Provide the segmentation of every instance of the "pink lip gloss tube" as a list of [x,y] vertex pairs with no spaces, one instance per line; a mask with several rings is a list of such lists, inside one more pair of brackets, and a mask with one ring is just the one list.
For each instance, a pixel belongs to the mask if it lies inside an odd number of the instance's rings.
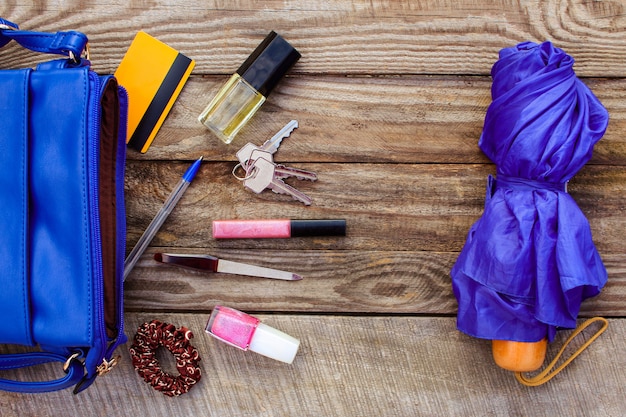
[[295,220],[285,219],[278,219],[274,220],[219,220],[213,221],[213,238],[218,239],[253,238],[284,238],[314,236],[345,236],[346,232],[346,220],[342,219]]
[[249,350],[286,363],[292,363],[298,350],[299,344],[298,340],[278,330],[264,324],[257,318],[232,308],[221,306],[215,306],[207,324],[205,332],[221,341],[245,351]]

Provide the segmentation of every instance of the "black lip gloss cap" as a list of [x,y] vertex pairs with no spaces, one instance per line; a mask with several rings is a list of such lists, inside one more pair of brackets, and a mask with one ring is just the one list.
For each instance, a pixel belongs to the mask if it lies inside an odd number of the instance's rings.
[[291,237],[323,236],[346,236],[346,219],[323,219],[321,220],[291,220]]
[[299,59],[302,55],[283,38],[272,30],[255,50],[238,69],[237,73],[263,96],[267,97],[282,78]]

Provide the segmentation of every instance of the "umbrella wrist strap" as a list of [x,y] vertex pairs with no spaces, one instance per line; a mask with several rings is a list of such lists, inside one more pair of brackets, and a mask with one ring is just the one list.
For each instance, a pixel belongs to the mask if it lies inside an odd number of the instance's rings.
[[[586,321],[574,330],[550,364],[542,371],[538,374],[532,377],[526,377],[520,372],[515,372],[515,377],[521,384],[534,387],[546,383],[564,369],[568,365],[588,347],[605,331],[608,326],[608,322],[605,318],[599,317],[594,317]],[[572,342],[575,337],[581,333],[592,324],[600,321],[601,326],[597,331],[568,358],[562,364],[555,368],[555,367],[568,345]]]

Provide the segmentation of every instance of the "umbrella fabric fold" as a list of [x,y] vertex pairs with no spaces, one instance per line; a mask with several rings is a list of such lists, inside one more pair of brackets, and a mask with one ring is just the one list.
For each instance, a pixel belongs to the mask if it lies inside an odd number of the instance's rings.
[[499,59],[492,68],[492,102],[487,111],[479,147],[496,164],[496,178],[489,177],[484,212],[470,230],[465,244],[451,272],[453,290],[459,305],[457,319],[458,329],[474,337],[525,342],[535,342],[547,337],[551,342],[558,328],[574,328],[582,300],[598,294],[606,283],[607,273],[593,241],[589,223],[574,200],[567,192],[567,182],[591,159],[593,147],[603,135],[608,125],[608,112],[590,90],[573,72],[574,59],[548,41],[541,44],[526,42],[500,51]]

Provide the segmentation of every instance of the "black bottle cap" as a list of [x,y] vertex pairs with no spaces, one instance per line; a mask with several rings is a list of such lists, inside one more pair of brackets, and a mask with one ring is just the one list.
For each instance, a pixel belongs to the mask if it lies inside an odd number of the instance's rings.
[[240,67],[236,72],[263,96],[267,97],[285,74],[298,60],[302,55],[277,33],[272,30],[263,41]]
[[325,236],[346,236],[346,219],[321,219],[319,220],[291,220],[291,237]]

